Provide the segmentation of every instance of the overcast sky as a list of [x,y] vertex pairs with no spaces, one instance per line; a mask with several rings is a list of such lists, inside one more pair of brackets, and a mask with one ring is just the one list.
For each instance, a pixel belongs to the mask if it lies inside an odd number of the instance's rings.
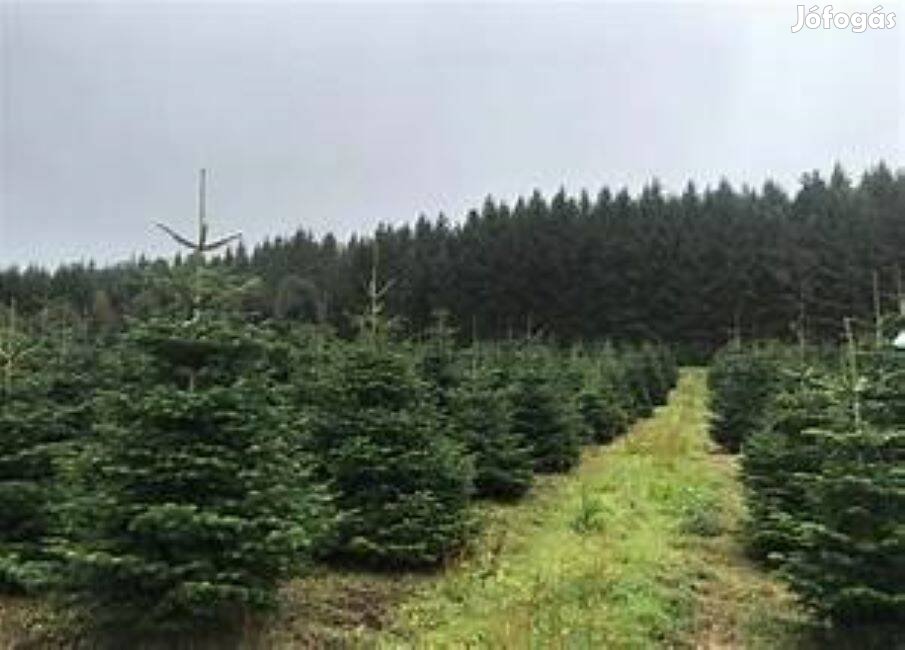
[[214,235],[241,230],[248,244],[302,227],[321,233],[370,232],[379,221],[398,223],[443,211],[455,220],[489,194],[508,200],[537,188],[545,192],[627,186],[634,193],[653,176],[675,191],[689,179],[714,186],[722,177],[759,186],[769,176],[793,191],[802,172],[817,168],[827,172],[837,160],[855,175],[881,159],[901,167],[905,136],[905,4],[883,1],[885,11],[898,11],[898,26],[886,31],[806,30],[792,34],[796,3],[732,5],[728,3],[462,4],[367,4],[123,2],[58,4],[1,0],[0,264],[123,259],[137,253],[170,254],[174,246],[150,225],[158,219],[187,232],[194,226],[197,168],[210,168],[210,210]]

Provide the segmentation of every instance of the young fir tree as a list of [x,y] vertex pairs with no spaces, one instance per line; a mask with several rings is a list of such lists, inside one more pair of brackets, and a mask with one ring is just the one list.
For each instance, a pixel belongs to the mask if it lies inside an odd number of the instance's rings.
[[631,399],[631,414],[633,418],[649,417],[653,413],[654,401],[652,394],[652,388],[649,384],[650,378],[645,361],[639,350],[632,348],[628,348],[621,351],[619,359],[623,369],[623,375],[625,388]]
[[[748,438],[743,447],[743,473],[750,511],[748,530],[749,546],[756,555],[776,565],[802,599],[821,617],[836,623],[836,629],[856,628],[861,642],[868,643],[879,634],[879,647],[889,647],[889,639],[901,638],[901,624],[905,617],[905,567],[900,560],[905,556],[905,507],[901,467],[905,459],[905,436],[900,421],[887,420],[905,390],[901,375],[896,373],[897,357],[880,354],[870,361],[855,353],[853,344],[842,372],[816,372],[811,369],[790,373],[772,385],[780,387],[769,403],[764,428]],[[868,360],[864,374],[858,367]]]
[[514,376],[512,395],[512,431],[531,446],[535,471],[544,473],[566,471],[576,465],[580,459],[581,431],[571,400],[564,401],[556,383],[557,377],[545,362],[529,352],[524,354]]
[[392,322],[384,318],[382,299],[390,285],[378,286],[376,248],[369,289],[369,307],[360,320],[360,338],[344,347],[323,377],[311,446],[319,462],[318,473],[331,483],[340,517],[334,541],[327,554],[335,558],[380,568],[433,565],[464,544],[473,524],[470,512],[473,467],[461,443],[450,436],[445,418],[439,417],[436,396],[417,374],[413,357],[391,340]]
[[611,441],[626,431],[628,427],[627,416],[615,396],[614,390],[608,386],[596,367],[589,375],[578,396],[578,408],[583,420],[589,442],[603,444]]
[[585,352],[576,346],[568,356],[563,355],[553,361],[557,386],[562,403],[573,422],[573,426],[577,429],[580,442],[584,444],[595,442],[599,431],[606,426],[603,420],[604,408],[602,395],[598,389],[593,364]]
[[737,453],[747,437],[759,429],[777,375],[775,361],[763,350],[729,348],[716,355],[708,379],[711,396],[711,409],[713,413],[711,424],[711,434],[714,440],[730,452]]
[[442,417],[449,418],[451,409],[451,396],[461,382],[460,372],[457,363],[454,336],[455,332],[447,323],[448,315],[445,311],[439,311],[434,314],[434,323],[427,332],[427,340],[421,349],[418,364],[419,374],[426,383]]
[[461,385],[453,394],[451,403],[455,433],[464,441],[467,450],[472,455],[475,469],[474,483],[476,496],[503,499],[517,499],[530,489],[533,481],[533,467],[532,449],[521,436],[510,429],[511,407],[508,388],[499,388],[500,378],[495,370],[476,365],[465,377]]
[[577,408],[581,418],[582,430],[582,442],[586,443],[599,442],[605,442],[609,439],[608,426],[604,412],[604,400],[599,390],[592,385],[585,385],[577,395]]
[[[777,393],[768,400],[762,427],[746,438],[741,461],[748,506],[748,520],[746,524],[746,545],[752,556],[775,566],[781,564],[798,545],[800,537],[799,524],[807,516],[811,507],[809,485],[820,470],[824,453],[813,433],[815,429],[836,427],[846,416],[838,406],[831,379],[823,371],[813,368],[803,367],[786,371],[774,385]],[[744,394],[736,393],[735,399],[744,399]]]
[[190,320],[163,318],[133,324],[117,349],[112,349],[105,369],[117,379],[117,388],[101,391],[95,400],[95,437],[69,469],[73,502],[65,513],[70,540],[61,546],[68,564],[67,588],[94,610],[100,624],[139,635],[151,632],[178,631],[240,622],[243,613],[273,606],[279,581],[303,569],[331,520],[325,493],[309,479],[309,461],[291,445],[297,423],[267,374],[261,333],[248,323],[198,308],[199,301],[192,299]]
[[379,568],[427,565],[438,562],[463,544],[470,529],[469,499],[472,488],[472,467],[460,443],[449,436],[425,385],[416,375],[411,358],[389,343],[362,341],[347,344],[325,381],[312,444],[320,464],[320,474],[330,482],[341,515],[331,556]]
[[864,358],[864,383],[861,396],[863,416],[866,421],[877,427],[894,427],[905,422],[905,351],[889,347],[875,351]]
[[810,507],[800,515],[797,543],[782,564],[783,573],[790,579],[793,587],[813,609],[842,627],[875,627],[879,624],[893,625],[892,638],[900,638],[905,615],[905,478],[902,469],[905,459],[905,428],[902,420],[890,419],[903,402],[905,379],[900,360],[893,354],[876,354],[869,374],[862,374],[852,345],[848,369],[843,375],[837,397],[848,417],[833,427],[816,430],[811,434],[820,449],[820,466],[806,486]]
[[607,403],[612,405],[615,436],[625,432],[635,417],[635,398],[629,384],[629,380],[625,362],[611,344],[605,344],[595,355],[602,389],[607,397]]
[[17,590],[46,588],[58,571],[56,559],[49,549],[52,539],[59,533],[55,515],[55,505],[69,496],[60,488],[58,463],[86,439],[90,431],[90,395],[97,378],[93,372],[94,350],[82,342],[74,341],[70,331],[62,330],[53,337],[26,337],[18,331],[20,345],[27,345],[28,354],[23,356],[0,390],[0,533],[0,587]]
[[646,343],[640,347],[638,352],[643,370],[644,382],[651,400],[654,406],[660,406],[666,403],[668,393],[672,385],[666,369],[662,366],[663,360],[656,346]]
[[816,431],[824,458],[820,471],[807,486],[812,505],[799,524],[797,544],[781,564],[782,571],[790,580],[793,587],[813,609],[841,626],[869,626],[877,624],[902,624],[905,618],[905,480],[902,476],[902,467],[905,462],[905,431],[901,428],[877,429],[867,425],[860,429],[852,427],[847,431]]

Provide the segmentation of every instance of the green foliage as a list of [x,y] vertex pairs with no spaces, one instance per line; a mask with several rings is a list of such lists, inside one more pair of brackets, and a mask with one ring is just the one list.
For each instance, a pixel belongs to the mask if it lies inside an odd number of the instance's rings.
[[608,438],[608,429],[609,423],[606,418],[604,400],[602,394],[593,387],[586,387],[577,396],[577,407],[581,418],[583,434],[582,442],[606,442]]
[[905,423],[905,352],[891,349],[873,351],[863,359],[864,371],[864,381],[861,392],[862,407],[864,418],[876,426],[893,427]]
[[507,499],[517,498],[529,490],[533,481],[533,462],[532,449],[523,437],[512,431],[510,427],[511,410],[509,390],[495,387],[499,379],[494,371],[483,368],[476,368],[466,376],[464,383],[455,393],[451,404],[455,435],[463,440],[469,453],[473,455],[475,472],[474,480],[475,494],[480,497]]
[[556,377],[540,358],[526,356],[514,379],[512,394],[512,431],[531,447],[535,471],[543,473],[567,471],[579,461],[580,455],[581,433],[580,424],[569,400],[563,400],[556,384]]
[[603,516],[605,512],[605,508],[603,502],[591,492],[587,485],[582,484],[581,489],[580,496],[577,510],[570,522],[570,526],[576,533],[583,534],[598,532],[604,528]]
[[435,315],[436,321],[428,332],[428,339],[419,351],[418,367],[419,375],[427,384],[428,389],[439,410],[440,414],[445,417],[450,415],[452,393],[461,382],[460,370],[457,366],[457,357],[453,336],[454,332],[447,327],[445,311]]
[[746,538],[749,550],[754,557],[777,564],[798,544],[798,520],[809,507],[807,481],[820,470],[823,452],[810,432],[815,428],[834,426],[846,418],[833,394],[832,377],[815,369],[805,368],[787,371],[777,385],[777,393],[769,399],[762,427],[747,438],[741,460],[750,516]]
[[[829,179],[809,171],[791,196],[771,181],[758,188],[734,188],[725,182],[701,192],[692,184],[680,195],[668,195],[654,182],[636,196],[602,187],[597,196],[524,196],[509,204],[491,199],[458,218],[454,228],[447,217],[389,226],[341,242],[331,233],[317,239],[304,228],[290,236],[271,238],[248,250],[241,245],[208,264],[223,277],[225,271],[250,272],[262,278],[262,283],[241,302],[244,313],[309,320],[321,316],[343,334],[353,331],[352,315],[360,312],[361,284],[369,275],[376,240],[382,249],[379,287],[389,278],[397,280],[386,297],[386,315],[404,319],[412,336],[427,329],[437,308],[450,309],[450,320],[472,339],[503,340],[529,320],[558,341],[661,340],[677,346],[686,359],[705,359],[726,340],[726,326],[736,322],[741,334],[767,338],[790,337],[792,322],[811,340],[835,341],[842,314],[867,322],[872,319],[872,275],[876,271],[885,307],[893,294],[905,244],[902,221],[905,173],[880,163],[851,183],[840,168]],[[37,314],[46,299],[65,301],[76,314],[93,314],[96,328],[120,317],[186,313],[175,302],[169,276],[175,270],[191,275],[194,262],[139,259],[102,268],[89,262],[64,265],[53,271],[28,267],[0,270],[0,305],[15,297],[24,313]],[[103,296],[101,309],[95,309],[95,296]],[[190,293],[179,300],[191,303]]]
[[728,348],[717,355],[711,368],[709,379],[713,417],[711,431],[713,438],[728,451],[736,453],[740,450],[745,439],[759,428],[776,376],[775,362],[764,351]]
[[680,528],[684,533],[705,537],[716,537],[723,533],[725,527],[723,520],[724,514],[719,500],[712,491],[702,490],[686,489],[686,499],[682,509],[682,518]]
[[88,436],[91,427],[89,395],[99,380],[91,371],[95,355],[91,348],[62,338],[54,340],[43,337],[29,338],[29,353],[6,391],[0,389],[2,404],[0,411],[0,587],[15,590],[45,588],[58,569],[47,547],[57,528],[53,504],[66,496],[59,486],[57,460]]
[[649,344],[643,344],[638,351],[641,366],[644,378],[644,384],[653,405],[660,406],[665,404],[669,390],[674,385],[675,379],[664,364],[664,358],[658,348]]
[[142,319],[163,318],[176,320],[197,317],[209,313],[217,316],[252,317],[268,309],[261,280],[256,276],[229,269],[202,264],[195,257],[184,264],[171,266],[161,263],[145,268],[138,269],[134,281],[134,300],[132,316]]
[[[775,565],[802,599],[819,615],[844,628],[865,625],[901,625],[905,619],[905,516],[905,432],[897,415],[905,389],[900,358],[887,352],[847,353],[845,363],[825,364],[818,358],[806,366],[780,373],[770,385],[775,394],[769,397],[762,427],[743,444],[743,471],[749,506],[748,543],[754,555]],[[743,363],[726,367],[745,374]],[[746,399],[740,390],[734,399]]]
[[815,610],[841,624],[858,625],[881,623],[905,623],[905,473],[905,429],[879,430],[869,427],[862,430],[849,429],[840,433],[813,431],[824,454],[820,472],[812,476],[808,487],[809,510],[794,513],[800,518],[798,543],[780,567],[793,587]]
[[624,368],[623,375],[623,387],[630,399],[630,412],[633,418],[649,417],[653,413],[654,399],[652,392],[656,389],[651,383],[652,378],[644,358],[638,350],[630,348],[622,352],[620,356]]
[[[101,392],[96,399],[96,437],[70,465],[72,500],[64,509],[69,539],[60,545],[68,568],[65,585],[95,611],[100,623],[137,630],[164,630],[227,623],[243,610],[271,607],[280,578],[300,570],[329,523],[325,495],[308,478],[307,461],[289,445],[291,417],[264,374],[252,373],[260,357],[254,349],[255,330],[214,319],[169,325],[162,320],[134,328],[118,353],[131,362],[122,369],[120,388]],[[136,377],[136,367],[147,371]]]
[[600,444],[609,442],[625,432],[628,428],[628,418],[621,406],[610,391],[606,390],[600,382],[592,379],[587,386],[582,389],[577,398],[578,408],[587,433],[586,437],[588,441]]
[[388,568],[434,564],[462,545],[470,529],[469,498],[472,488],[473,467],[461,446],[445,430],[424,384],[418,379],[410,359],[390,345],[350,344],[341,356],[324,388],[331,399],[321,401],[313,443],[324,475],[331,482],[341,514],[333,556],[373,566]]
[[276,294],[274,299],[273,310],[275,318],[282,320],[287,319],[294,319],[306,322],[319,322],[322,318],[324,309],[322,299],[316,286],[311,281],[290,273],[281,280],[276,288]]
[[618,412],[614,415],[615,430],[617,435],[623,433],[618,424],[619,419],[624,418],[626,431],[628,426],[637,416],[636,395],[631,386],[627,369],[626,359],[615,350],[611,345],[607,344],[594,352],[594,359],[601,390],[606,396],[607,401],[613,403],[613,409]]

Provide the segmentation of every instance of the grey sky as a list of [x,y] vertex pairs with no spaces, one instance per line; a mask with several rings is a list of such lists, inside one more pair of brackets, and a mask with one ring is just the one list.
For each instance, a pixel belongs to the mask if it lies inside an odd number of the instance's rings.
[[796,3],[764,4],[351,4],[25,3],[2,1],[2,115],[0,119],[0,264],[126,258],[135,253],[168,254],[173,245],[149,225],[157,219],[187,231],[193,224],[196,168],[209,167],[214,234],[242,230],[248,243],[303,227],[342,235],[441,211],[456,219],[489,194],[509,200],[536,187],[546,192],[627,185],[633,192],[654,175],[675,191],[689,178],[712,186],[723,174],[736,184],[774,178],[792,190],[801,171],[830,168],[836,159],[855,174],[881,159],[899,167],[905,142],[905,4],[884,1],[885,11],[897,11],[898,27],[884,31],[812,30],[791,34]]

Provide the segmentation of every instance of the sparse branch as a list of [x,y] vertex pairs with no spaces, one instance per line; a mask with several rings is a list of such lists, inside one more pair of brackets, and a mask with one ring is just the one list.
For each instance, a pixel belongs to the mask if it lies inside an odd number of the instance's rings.
[[[207,243],[208,227],[206,216],[206,169],[201,169],[199,175],[198,218],[198,237],[196,242],[192,241],[162,223],[157,222],[156,226],[165,232],[177,243],[191,250],[191,256],[196,262],[198,272],[204,259],[204,254],[221,248],[234,241],[241,239],[241,232],[229,235],[211,243]],[[196,274],[195,290],[192,321],[200,318],[200,278]]]

